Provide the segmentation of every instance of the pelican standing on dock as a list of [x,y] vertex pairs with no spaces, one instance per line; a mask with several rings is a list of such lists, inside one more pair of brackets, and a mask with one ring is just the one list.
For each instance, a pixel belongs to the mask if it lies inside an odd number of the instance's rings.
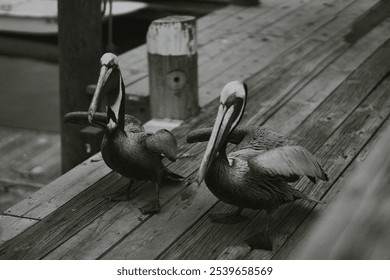
[[[88,119],[91,124],[95,126],[100,126],[104,125],[105,131],[101,146],[101,150],[102,156],[107,166],[121,175],[130,179],[130,183],[125,193],[115,193],[109,196],[110,199],[119,201],[130,199],[130,189],[135,180],[142,180],[154,182],[155,199],[140,209],[143,214],[156,213],[160,211],[159,195],[160,188],[165,178],[182,179],[182,177],[170,171],[163,165],[161,161],[163,157],[167,157],[170,161],[175,161],[177,153],[177,143],[175,138],[168,130],[162,129],[153,134],[145,132],[141,122],[133,116],[125,115],[125,88],[120,70],[117,56],[111,53],[105,53],[101,59],[101,67],[100,74],[95,92],[91,102],[88,114],[84,112],[76,112],[70,113],[65,116],[65,121],[70,122],[83,123]],[[106,101],[106,114],[97,112],[99,101],[103,95]]]
[[[271,212],[283,204],[292,202],[298,199],[305,199],[318,202],[290,186],[287,182],[294,182],[306,174],[313,183],[317,178],[328,180],[327,176],[313,155],[302,146],[289,146],[284,138],[280,135],[267,128],[255,126],[237,126],[244,112],[247,98],[247,85],[241,82],[234,81],[227,84],[222,90],[218,112],[213,128],[206,128],[193,131],[187,137],[187,143],[201,142],[209,140],[205,153],[198,172],[196,180],[199,185],[204,179],[207,186],[216,197],[224,202],[239,207],[235,212],[210,215],[212,222],[229,224],[242,221],[244,217],[240,215],[244,208],[257,209],[264,209],[267,214],[267,223],[264,231],[268,236],[268,225]],[[227,155],[226,150],[228,142],[238,144],[232,152]]]

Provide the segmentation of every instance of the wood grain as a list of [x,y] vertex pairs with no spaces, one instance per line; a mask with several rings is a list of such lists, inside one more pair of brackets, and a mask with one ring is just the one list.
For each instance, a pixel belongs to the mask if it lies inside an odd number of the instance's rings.
[[389,150],[390,152],[390,129],[388,127],[383,136],[367,159],[354,174],[340,193],[337,199],[320,222],[321,224],[311,233],[311,237],[305,242],[297,257],[303,259],[389,259],[389,235],[390,237],[389,226],[390,222],[389,215],[389,193],[388,188],[390,181],[389,173],[390,165]]
[[28,219],[15,217],[10,216],[0,215],[0,245],[10,240],[14,237],[18,235],[26,229],[38,222],[37,220]]

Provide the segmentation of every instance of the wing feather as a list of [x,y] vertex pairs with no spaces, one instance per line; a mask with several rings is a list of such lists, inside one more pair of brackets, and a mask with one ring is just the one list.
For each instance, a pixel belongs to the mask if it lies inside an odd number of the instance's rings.
[[152,134],[148,134],[146,140],[146,144],[150,150],[154,152],[158,155],[161,156],[166,157],[171,161],[175,161],[177,156],[177,143],[176,139],[172,133],[165,129],[161,129],[156,132],[157,133]]
[[249,168],[253,171],[269,177],[281,177],[282,179],[291,178],[291,180],[295,180],[297,175],[300,176],[317,177],[323,180],[327,181],[328,177],[314,156],[304,148],[299,146],[282,146],[263,152],[248,160]]

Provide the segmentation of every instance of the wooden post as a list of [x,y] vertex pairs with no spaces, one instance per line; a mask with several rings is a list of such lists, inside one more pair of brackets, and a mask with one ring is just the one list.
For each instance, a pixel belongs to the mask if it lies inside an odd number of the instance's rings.
[[153,21],[150,26],[147,35],[149,74],[150,98],[152,118],[167,118],[183,120],[197,114],[199,110],[198,101],[198,78],[197,55],[196,25],[195,18],[191,16],[170,16],[165,18]]
[[99,72],[99,60],[102,54],[101,7],[101,1],[91,0],[58,0],[59,51],[60,77],[60,106],[62,157],[62,171],[65,172],[81,162],[88,157],[86,146],[82,138],[80,127],[72,124],[64,124],[62,121],[64,114],[71,111],[86,111],[89,105],[89,101],[86,92],[87,85],[96,83]]

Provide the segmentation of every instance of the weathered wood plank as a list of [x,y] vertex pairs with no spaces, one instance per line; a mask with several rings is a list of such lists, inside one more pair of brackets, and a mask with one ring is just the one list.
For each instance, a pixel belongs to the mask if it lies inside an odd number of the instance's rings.
[[389,245],[390,243],[390,221],[389,212],[390,156],[390,128],[388,128],[382,138],[369,156],[366,162],[362,164],[343,190],[324,218],[320,221],[321,223],[304,246],[298,256],[299,258],[308,259],[389,259],[390,255]]
[[[307,7],[306,13],[310,13],[312,17],[308,16],[302,17],[300,13],[301,9],[295,13],[290,15],[290,20],[280,21],[279,30],[274,31],[275,26],[271,26],[262,32],[268,39],[268,41],[260,41],[262,36],[256,36],[252,42],[245,42],[237,49],[231,49],[224,55],[227,57],[218,57],[219,62],[209,60],[214,65],[208,68],[212,73],[216,77],[211,80],[211,74],[205,73],[208,74],[209,80],[205,82],[200,75],[200,92],[204,92],[204,96],[200,99],[200,105],[207,103],[218,95],[218,89],[222,87],[226,80],[231,80],[244,79],[255,74],[271,62],[273,57],[276,57],[293,46],[302,42],[302,39],[311,35],[316,38],[326,25],[326,32],[333,33],[338,31],[340,27],[349,25],[357,15],[376,3],[364,1],[353,2],[337,1],[333,6],[317,7],[318,13],[309,9],[311,1],[303,7]],[[285,26],[280,24],[285,22]],[[272,36],[273,32],[277,34]],[[256,45],[256,49],[252,48]]]
[[[329,21],[335,20],[335,26],[341,22],[347,24],[368,8],[377,3],[377,1],[360,1],[352,3],[347,1],[339,1],[333,5],[326,5],[332,2],[314,2],[310,2],[279,20],[277,28],[272,24],[265,28],[256,28],[256,21],[252,24],[254,28],[248,31],[237,32],[237,30],[231,35],[233,38],[238,36],[238,39],[225,38],[228,40],[238,40],[239,43],[233,45],[225,51],[211,59],[208,59],[205,64],[200,64],[199,75],[200,91],[201,95],[199,99],[201,107],[207,103],[218,95],[219,90],[224,84],[226,80],[239,79],[243,79],[257,72],[267,65],[276,57],[297,43],[302,43],[302,38],[311,35],[321,39],[320,35],[315,36],[311,34],[323,25],[330,25],[324,36],[328,36],[326,33],[338,31],[338,29],[331,25]],[[135,91],[143,91],[147,85],[146,80],[141,80],[131,85]],[[302,17],[300,11],[306,9],[308,14],[312,14],[312,17]],[[244,38],[239,38],[246,32],[255,35]],[[263,34],[281,34],[283,29],[283,36],[276,37]],[[242,58],[250,54],[246,60]],[[201,54],[202,50],[200,47],[199,51]],[[262,39],[268,37],[266,41]],[[340,15],[336,14],[341,11]],[[317,9],[318,13],[314,13]]]
[[[267,0],[261,8],[254,8],[246,9],[240,8],[235,14],[231,14],[211,26],[202,23],[202,19],[198,20],[198,32],[199,58],[199,64],[206,62],[209,58],[234,45],[240,42],[241,38],[248,37],[247,32],[249,32],[255,27],[263,27],[271,23],[275,22],[284,15],[297,8],[305,1],[299,0],[293,0],[287,4],[283,4],[284,0],[272,1]],[[126,91],[130,94],[134,94],[138,96],[145,96],[149,95],[147,74],[146,48],[145,53],[142,55],[143,59],[129,66],[125,65],[122,70],[126,87]],[[130,51],[128,55],[135,55]],[[247,23],[250,22],[249,29]],[[254,17],[256,20],[251,22]],[[257,33],[254,29],[252,32]],[[233,36],[234,33],[239,34]]]
[[[325,162],[325,167],[332,178],[332,183],[328,184],[322,182],[314,186],[310,193],[315,193],[318,198],[329,192],[333,186],[334,180],[337,180],[344,170],[364,146],[365,144],[375,132],[389,116],[390,112],[390,102],[387,91],[390,81],[388,77],[365,101],[359,106],[337,130],[322,146],[316,154],[318,158]],[[260,250],[256,250],[249,255],[248,258],[272,258],[275,252],[279,250],[290,236],[292,235],[296,228],[309,213],[302,210],[303,201],[301,203],[287,207],[285,211],[278,216],[279,221],[279,225],[275,225],[274,252],[269,252]],[[286,215],[291,215],[295,219],[288,219]],[[302,184],[298,184],[296,188],[302,188]],[[316,216],[316,213],[311,214]]]
[[[148,220],[149,217],[140,216],[137,207],[146,201],[149,193],[147,189],[149,185],[145,183],[140,190],[141,194],[138,198],[127,204],[122,203],[104,204],[101,209],[96,210],[92,204],[83,206],[82,201],[91,194],[86,195],[90,190],[82,194],[69,203],[65,203],[77,195],[77,191],[66,192],[67,199],[55,201],[51,201],[57,194],[53,192],[43,200],[51,206],[45,217],[46,224],[39,226],[33,232],[38,236],[31,242],[33,248],[38,248],[37,253],[27,253],[29,258],[74,258],[109,258],[113,252],[109,248],[115,243],[129,234],[132,236],[134,230],[148,236],[143,244],[140,238],[135,235],[129,239],[135,241],[134,246],[135,251],[141,250],[135,258],[141,256],[156,257],[162,253],[178,235],[174,226],[176,222],[182,223],[183,228],[188,228],[195,220],[200,218],[216,202],[215,198],[209,196],[207,190],[200,190],[196,187],[192,186],[183,191],[183,186],[176,188],[168,184],[167,190],[163,190],[163,203],[168,202],[168,212],[164,212],[165,204],[163,208],[163,219],[173,220],[166,225],[155,216]],[[179,142],[183,144],[184,138],[190,127],[196,125],[210,125],[211,121],[209,118],[215,114],[216,101],[205,108],[206,114],[194,120],[184,123],[182,127],[174,131],[176,135],[180,136]],[[46,216],[56,209],[61,213],[67,213],[71,208],[78,209],[79,213],[92,213],[80,222],[80,218],[73,221],[65,219],[63,224],[54,218],[54,214]],[[172,169],[182,171],[187,176],[192,174],[197,169],[195,165],[201,155],[199,155],[191,162],[183,160],[171,165]],[[317,73],[338,56],[326,55],[310,66],[306,73],[299,73],[301,79],[308,73]],[[66,237],[62,238],[56,234],[51,238],[43,235],[50,240],[47,245],[40,243],[38,238],[49,228],[56,232],[68,228],[72,229]],[[76,247],[83,244],[91,234],[96,231],[100,232],[95,235],[97,240],[102,235],[103,248],[100,252],[98,248],[99,240],[88,242],[85,246],[87,253],[77,252]],[[183,146],[179,148],[182,153],[202,150],[202,145],[188,146]],[[170,234],[166,238],[161,235],[165,232],[160,231],[159,225],[170,230]],[[222,244],[230,243],[234,236],[224,236]],[[151,252],[143,252],[142,246],[148,248]],[[151,245],[160,243],[162,247],[156,248]],[[326,63],[317,69],[317,63]],[[220,203],[216,209],[225,209]],[[131,220],[129,227],[122,226]],[[94,175],[97,181],[102,175]],[[134,258],[133,254],[125,255],[130,258]],[[284,92],[291,92],[286,86]],[[142,219],[149,224],[142,225]],[[147,230],[149,226],[157,231]],[[126,183],[121,181],[119,188]],[[19,256],[12,253],[8,253],[14,257]],[[185,214],[190,213],[191,220]],[[180,191],[180,196],[173,197]],[[175,213],[174,207],[179,207]],[[141,223],[136,222],[139,217]],[[112,224],[114,230],[110,232]],[[120,236],[115,238],[115,233]],[[177,202],[178,206],[172,206]],[[285,68],[290,69],[291,65]],[[44,204],[38,207],[43,208]],[[53,254],[49,253],[54,249]],[[307,81],[311,80],[310,76]]]
[[[119,235],[113,235],[110,231],[102,232],[102,236],[98,241],[90,240],[89,237],[89,233],[94,231],[99,227],[108,228],[103,226],[102,221],[95,222],[88,226],[67,242],[62,246],[61,246],[46,258],[95,258],[99,257],[98,253],[102,254],[106,250],[109,248],[109,242],[115,243],[118,239],[119,240],[131,230],[130,225],[127,230],[121,230]],[[131,219],[135,220],[138,215],[137,211],[124,209],[123,206],[117,205],[110,212],[102,216],[102,218],[106,224],[108,220],[112,224],[118,224],[118,226],[122,224],[124,220],[128,221]],[[177,165],[181,174],[188,175],[193,172],[194,166],[192,162],[183,164],[181,161]],[[315,55],[309,56],[310,60],[314,60],[319,63],[317,59],[323,59],[322,55],[327,56],[327,52],[332,53],[332,49],[326,50],[328,51],[318,57],[318,53],[323,53],[323,49],[317,49]],[[144,189],[141,191],[143,195],[134,200],[133,203],[140,203],[143,199],[149,195],[149,191]],[[298,68],[308,62],[304,60],[298,63],[297,68]],[[291,67],[284,60],[279,63],[287,67]],[[139,226],[140,222],[132,223],[133,227]],[[299,60],[302,56],[294,56],[295,60]],[[81,245],[84,250],[76,250],[73,248],[80,248]],[[163,193],[162,203],[165,203],[165,198]],[[328,43],[334,45],[333,40]],[[296,74],[294,78],[299,79]],[[306,55],[304,51],[302,57]],[[309,66],[306,71],[310,71]],[[295,72],[295,68],[290,71]],[[298,49],[299,53],[303,50]],[[338,41],[341,38],[337,37]],[[324,48],[326,49],[327,44]]]
[[6,210],[4,213],[9,215],[37,219],[42,219],[66,203],[81,192],[85,190],[105,176],[111,171],[100,158],[99,162],[94,160],[100,156],[100,153],[82,163],[78,166],[52,182],[26,199],[14,206]]
[[[386,68],[388,63],[382,61],[382,66],[380,61],[385,57],[390,55],[388,43],[368,59],[363,66],[358,69],[329,97],[301,124],[292,137],[297,143],[306,147],[312,151],[322,146],[326,140],[348,116],[350,112],[354,110],[376,85],[387,72]],[[220,242],[233,233],[227,233],[218,226],[213,225],[205,218],[201,220],[202,226],[195,226],[194,228],[201,228],[200,233],[192,229],[179,239],[171,249],[164,256],[164,258],[215,258],[224,249]],[[234,229],[241,228],[234,233],[242,238],[253,230],[259,230],[264,222],[261,215],[250,223],[245,223],[239,226],[234,226]],[[223,211],[229,212],[231,206],[226,206],[222,203],[218,203],[218,212]],[[368,77],[366,75],[369,68],[372,71],[377,68],[381,74],[377,76],[371,73],[374,76]],[[337,114],[337,118],[326,119],[330,112]],[[300,186],[307,186],[308,180],[303,180]],[[229,237],[224,246],[228,245],[232,241]],[[364,82],[359,78],[360,74],[365,76]],[[312,189],[317,192],[317,185]],[[327,171],[329,168],[326,163],[325,168]],[[296,212],[290,217],[296,217]],[[279,214],[276,220],[280,221]],[[306,136],[311,134],[311,138]],[[332,173],[329,172],[332,179]],[[321,183],[318,186],[325,185]],[[348,96],[345,92],[349,92]],[[354,98],[352,99],[350,93]]]
[[[303,88],[299,89],[299,93],[285,102],[279,102],[277,105],[271,104],[274,110],[278,110],[273,118],[266,117],[263,121],[267,120],[267,126],[277,131],[283,131],[287,135],[291,133],[296,125],[300,123],[327,97],[329,93],[336,89],[345,79],[350,74],[370,55],[382,44],[388,39],[387,31],[390,27],[390,20],[386,20],[385,22],[364,37],[326,68],[315,78],[306,84]],[[266,115],[272,115],[272,109],[270,114]],[[299,106],[300,110],[296,110]]]
[[[297,252],[305,245],[304,241],[312,236],[312,232],[315,228],[320,218],[327,213],[334,203],[333,201],[338,195],[341,189],[345,187],[350,180],[352,175],[356,173],[358,168],[371,152],[378,141],[383,136],[383,132],[390,126],[390,119],[387,119],[374,134],[369,141],[352,161],[351,163],[338,179],[332,188],[325,195],[323,199],[329,202],[333,202],[325,205],[316,205],[314,210],[306,217],[302,223],[277,252],[273,257],[273,259],[298,259]],[[254,250],[246,257],[249,259],[258,259],[256,250]]]
[[389,246],[390,238],[389,226],[390,222],[389,213],[389,193],[388,188],[390,181],[389,173],[390,165],[390,130],[387,130],[385,134],[365,163],[359,169],[354,175],[330,210],[321,222],[322,223],[317,230],[313,232],[313,236],[308,240],[298,257],[306,259],[389,259],[390,255]]
[[0,245],[10,240],[22,232],[26,229],[38,222],[38,220],[27,219],[23,218],[14,217],[10,216],[0,215]]
[[[83,165],[83,167],[77,171],[72,171],[72,173],[67,175],[67,178],[74,178],[69,183],[70,187],[64,185],[62,188],[58,186],[67,182],[67,179],[61,178],[62,181],[55,181],[51,186],[57,185],[57,188],[64,190],[57,190],[53,187],[50,187],[50,191],[42,190],[29,199],[18,205],[9,209],[7,213],[20,216],[25,215],[29,217],[36,218],[33,213],[28,213],[30,212],[29,208],[33,205],[34,209],[34,213],[40,213],[38,217],[43,218],[47,214],[61,206],[64,203],[78,193],[82,189],[75,188],[75,182],[83,180],[89,176],[89,172],[93,172],[92,176],[97,176],[92,178],[88,178],[88,182],[97,181],[108,173],[109,169],[101,162],[96,162],[92,164],[95,166],[88,170],[88,159]],[[41,206],[34,204],[40,200]],[[60,196],[58,192],[64,192]],[[86,188],[86,184],[82,185]],[[46,206],[50,204],[50,208]],[[182,138],[184,138],[184,131]]]
[[0,259],[37,259],[41,258],[47,254],[54,248],[68,239],[75,234],[87,224],[94,220],[114,205],[102,196],[123,188],[129,181],[113,172],[94,185],[94,188],[87,189],[82,193],[66,203],[59,211],[56,211],[47,216],[38,223],[34,224],[27,230],[23,232],[5,244],[0,245]]

